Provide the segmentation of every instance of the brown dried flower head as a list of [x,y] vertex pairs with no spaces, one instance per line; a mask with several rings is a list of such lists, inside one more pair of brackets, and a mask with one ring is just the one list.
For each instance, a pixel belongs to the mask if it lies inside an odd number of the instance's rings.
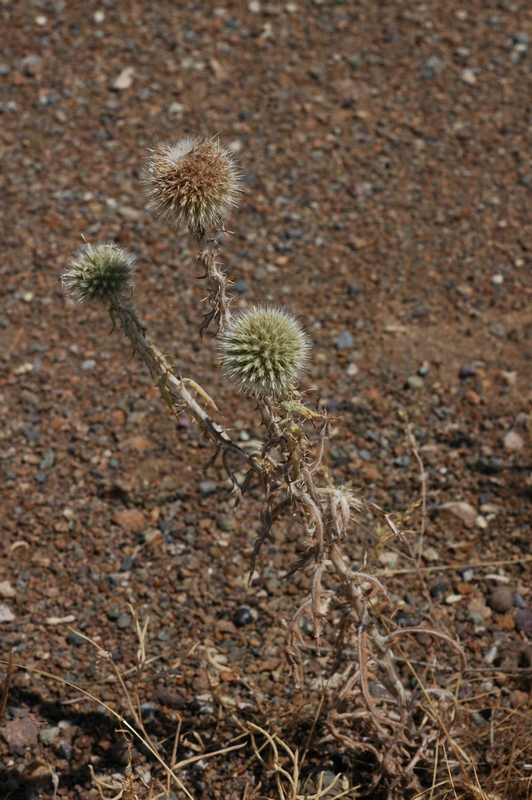
[[237,202],[241,175],[234,163],[230,153],[222,148],[217,138],[187,138],[180,139],[175,145],[158,145],[148,160],[146,182],[152,210],[175,225],[186,224],[194,235],[201,236],[207,227],[219,228]]

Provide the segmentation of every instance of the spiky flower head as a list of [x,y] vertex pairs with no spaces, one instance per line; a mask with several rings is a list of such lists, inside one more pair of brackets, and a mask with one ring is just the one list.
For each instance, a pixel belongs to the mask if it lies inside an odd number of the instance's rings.
[[81,303],[86,300],[99,300],[103,302],[108,302],[121,297],[132,285],[132,278],[137,268],[136,259],[126,250],[113,244],[96,243],[95,245],[88,243],[79,247],[70,259],[68,267],[61,276],[62,283],[72,298]]
[[184,224],[195,234],[201,235],[208,226],[219,228],[237,202],[241,176],[230,153],[221,147],[217,138],[197,138],[186,137],[171,145],[158,145],[148,160],[145,182],[152,210],[176,226]]
[[258,305],[240,312],[233,318],[220,337],[220,351],[222,365],[226,373],[245,393],[260,397],[268,396],[283,397],[287,391],[300,376],[306,364],[310,347],[310,339],[297,319],[284,309]]

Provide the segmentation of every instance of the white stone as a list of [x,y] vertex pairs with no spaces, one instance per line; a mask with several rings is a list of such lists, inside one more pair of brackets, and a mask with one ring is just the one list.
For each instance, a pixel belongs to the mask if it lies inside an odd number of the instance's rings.
[[422,556],[426,561],[431,563],[439,560],[440,558],[439,551],[438,553],[437,549],[431,546],[428,546],[423,548]]
[[524,441],[521,435],[514,430],[509,430],[503,438],[503,445],[505,449],[511,452],[516,452],[521,450],[524,445]]
[[15,615],[11,609],[5,604],[0,604],[0,623],[6,622],[10,622],[15,620]]
[[440,510],[447,510],[454,516],[459,519],[468,527],[474,527],[477,521],[477,510],[470,504],[464,501],[459,501],[455,502],[446,503],[440,506]]
[[469,68],[465,68],[461,74],[461,80],[468,85],[472,85],[476,84],[477,80],[476,76],[473,70]]
[[378,558],[379,563],[384,567],[393,570],[397,568],[398,560],[399,557],[398,554],[392,551],[385,551],[380,554]]
[[445,602],[450,605],[453,604],[460,602],[463,598],[463,595],[457,594],[451,594],[446,597],[446,598]]
[[127,67],[121,71],[121,72],[112,84],[112,88],[119,91],[127,89],[131,87],[133,81],[134,67]]

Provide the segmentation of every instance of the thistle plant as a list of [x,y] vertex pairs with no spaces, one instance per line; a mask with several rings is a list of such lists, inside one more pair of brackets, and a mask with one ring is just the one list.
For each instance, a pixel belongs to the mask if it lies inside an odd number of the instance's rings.
[[[419,787],[414,767],[437,741],[439,731],[429,705],[430,689],[418,698],[404,687],[396,665],[399,637],[427,631],[462,658],[460,647],[446,634],[424,627],[397,628],[392,621],[392,603],[385,585],[367,568],[354,568],[347,559],[344,545],[352,524],[364,511],[382,517],[391,537],[412,557],[410,546],[390,516],[348,487],[335,485],[323,461],[332,422],[320,407],[312,408],[296,387],[310,354],[310,338],[297,318],[285,309],[261,304],[232,315],[227,278],[217,258],[226,231],[223,224],[240,193],[240,175],[231,157],[215,139],[185,139],[172,146],[157,146],[148,160],[146,186],[152,209],[174,225],[186,225],[199,246],[198,262],[209,285],[208,307],[199,332],[214,326],[221,367],[243,392],[256,400],[264,432],[263,444],[253,453],[245,452],[204,408],[205,403],[216,413],[216,404],[194,379],[177,376],[159,349],[151,342],[135,311],[125,301],[136,263],[125,251],[112,245],[86,245],[73,258],[62,277],[64,287],[76,301],[99,300],[106,302],[114,323],[119,324],[147,366],[170,410],[177,415],[185,407],[215,450],[210,465],[220,457],[233,486],[237,504],[252,484],[262,486],[263,503],[251,566],[253,572],[264,541],[273,541],[275,524],[284,517],[297,519],[302,533],[303,551],[288,574],[303,570],[311,574],[310,594],[293,614],[286,631],[285,653],[297,684],[303,680],[302,620],[310,620],[315,649],[319,654],[323,620],[337,618],[336,663],[343,665],[343,677],[327,716],[330,733],[352,751],[370,753],[375,762],[374,782],[385,781],[391,797],[403,797],[405,791]],[[438,688],[439,711],[446,703],[454,708],[454,697]]]

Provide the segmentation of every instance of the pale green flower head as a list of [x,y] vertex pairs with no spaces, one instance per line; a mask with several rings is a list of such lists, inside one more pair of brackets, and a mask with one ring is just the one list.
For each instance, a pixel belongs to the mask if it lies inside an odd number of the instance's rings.
[[98,244],[85,244],[79,247],[69,261],[68,267],[61,276],[61,281],[70,296],[80,303],[86,300],[96,300],[107,302],[121,297],[132,288],[132,278],[137,268],[136,259],[126,250],[113,244],[98,243]]
[[272,307],[256,305],[237,314],[221,334],[219,346],[222,366],[227,375],[247,394],[259,397],[284,397],[287,392],[300,377],[307,362],[310,348],[310,340],[297,318],[283,309]]

